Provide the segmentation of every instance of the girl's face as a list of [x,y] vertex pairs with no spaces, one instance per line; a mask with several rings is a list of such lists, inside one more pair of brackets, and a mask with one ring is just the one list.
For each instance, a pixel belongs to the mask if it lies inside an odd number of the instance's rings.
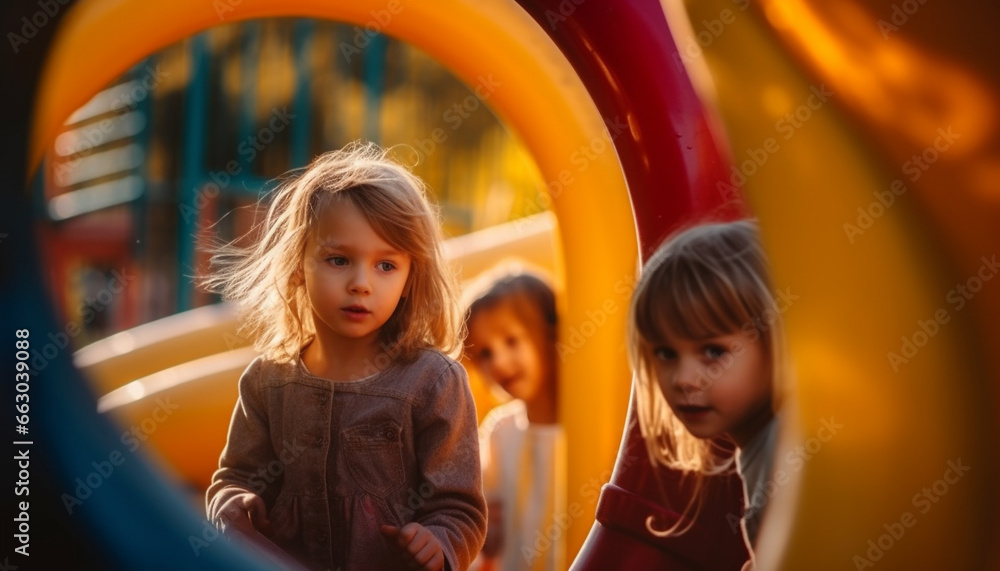
[[727,434],[742,448],[772,417],[772,370],[770,353],[756,335],[752,337],[741,332],[699,340],[689,339],[668,334],[662,342],[654,347],[654,365],[659,386],[673,412],[690,433],[697,438],[711,438]]
[[541,395],[549,384],[554,373],[552,357],[548,352],[540,350],[527,328],[508,305],[501,305],[480,310],[470,322],[467,341],[471,360],[484,375],[513,397],[529,402]]
[[376,233],[356,206],[346,200],[333,200],[318,213],[316,225],[307,242],[303,260],[303,272],[305,285],[313,313],[317,337],[322,341],[339,341],[347,339],[369,339],[374,342],[380,329],[393,313],[404,290],[410,270],[411,260],[410,255],[395,248],[386,242]]

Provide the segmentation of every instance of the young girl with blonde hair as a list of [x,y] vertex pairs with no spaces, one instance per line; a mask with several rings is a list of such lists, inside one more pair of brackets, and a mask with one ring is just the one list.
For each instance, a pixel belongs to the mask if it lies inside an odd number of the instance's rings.
[[215,272],[205,283],[241,308],[245,327],[261,354],[243,374],[225,448],[207,493],[207,516],[221,528],[251,535],[260,533],[312,569],[388,569],[405,564],[425,570],[466,569],[482,546],[487,516],[482,490],[475,408],[464,369],[445,354],[458,348],[460,340],[455,281],[441,255],[438,217],[426,198],[423,183],[374,144],[357,144],[320,156],[299,176],[274,191],[266,217],[255,230],[258,239],[251,247],[221,246],[212,258]]
[[[763,489],[770,474],[778,424],[775,416],[784,361],[784,337],[780,313],[786,309],[775,296],[756,224],[751,221],[698,225],[668,239],[647,262],[636,288],[630,310],[629,350],[637,381],[637,413],[651,462],[695,475],[695,491],[680,520],[665,529],[657,529],[647,520],[648,531],[661,536],[683,533],[696,519],[702,500],[701,493],[706,477],[730,472],[735,464],[743,480],[746,511],[741,522],[745,540],[752,553],[765,504],[757,490]],[[737,448],[735,457],[717,444],[719,437],[731,440]]]

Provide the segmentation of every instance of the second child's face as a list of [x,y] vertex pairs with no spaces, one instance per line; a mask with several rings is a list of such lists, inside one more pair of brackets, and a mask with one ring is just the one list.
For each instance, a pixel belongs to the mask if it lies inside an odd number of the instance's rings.
[[496,307],[480,310],[469,324],[468,344],[470,358],[477,368],[491,381],[515,398],[530,402],[543,391],[554,373],[550,355],[539,350],[528,330],[511,308],[501,305]]
[[654,363],[660,388],[673,412],[690,433],[698,438],[711,438],[727,434],[741,447],[751,438],[773,417],[772,404],[772,371],[770,354],[762,342],[741,332],[707,339],[695,340],[669,335],[655,349]]
[[400,300],[409,274],[411,261],[409,254],[397,250],[377,234],[356,206],[345,200],[334,200],[319,213],[315,230],[308,239],[303,259],[303,274],[308,297],[312,307],[317,336],[328,341],[348,339],[376,339],[379,330],[391,316]]

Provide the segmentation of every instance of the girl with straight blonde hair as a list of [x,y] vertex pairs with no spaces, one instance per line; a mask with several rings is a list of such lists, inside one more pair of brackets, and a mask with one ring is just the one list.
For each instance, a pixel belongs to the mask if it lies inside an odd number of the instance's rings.
[[[781,315],[788,307],[775,295],[755,222],[743,221],[694,226],[667,239],[645,266],[633,296],[629,322],[629,352],[637,383],[637,414],[647,450],[654,465],[662,465],[695,476],[694,492],[680,519],[666,529],[654,529],[651,518],[646,524],[650,532],[658,536],[681,535],[694,523],[702,504],[705,477],[730,473],[735,464],[744,484],[745,512],[740,523],[748,549],[752,550],[766,503],[764,489],[770,474],[778,424],[775,414],[779,403],[779,380],[784,370],[784,338]],[[718,439],[729,439],[736,447],[735,457],[718,444]]]
[[248,248],[229,243],[214,249],[213,273],[204,283],[240,308],[244,327],[261,354],[242,375],[227,442],[207,493],[207,515],[220,529],[255,538],[261,535],[311,569],[387,569],[404,565],[426,570],[466,569],[482,547],[487,520],[480,471],[476,412],[464,369],[447,354],[458,349],[461,335],[455,280],[441,254],[438,216],[426,197],[423,183],[374,144],[357,144],[319,156],[302,174],[275,189],[264,221],[251,233],[258,238]]

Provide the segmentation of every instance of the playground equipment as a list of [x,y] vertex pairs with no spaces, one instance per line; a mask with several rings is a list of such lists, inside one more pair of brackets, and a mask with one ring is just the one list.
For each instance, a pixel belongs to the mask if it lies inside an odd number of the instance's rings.
[[[717,0],[699,4],[690,28],[672,10],[669,30],[655,1],[589,2],[523,2],[540,27],[508,3],[443,2],[407,4],[383,29],[423,48],[471,84],[488,72],[503,84],[489,103],[528,144],[548,182],[559,224],[566,292],[562,340],[606,302],[625,308],[636,259],[689,214],[704,215],[725,204],[741,184],[762,226],[777,280],[801,297],[786,315],[796,375],[777,464],[798,446],[811,446],[823,422],[843,423],[843,430],[816,450],[773,499],[759,545],[762,568],[841,568],[877,560],[881,569],[978,568],[995,564],[996,425],[1000,298],[990,255],[998,251],[996,175],[987,151],[997,140],[997,71],[981,54],[997,52],[987,28],[996,7],[924,4],[909,13],[861,2],[821,8],[793,0],[764,2],[760,8]],[[34,168],[61,121],[105,83],[151,51],[218,22],[211,4],[189,0],[164,5],[130,2],[81,1],[60,25],[40,89],[28,164]],[[569,491],[581,490],[608,470],[627,401],[621,310],[589,336],[563,369],[573,388],[560,403],[569,438]],[[158,498],[163,483],[143,465],[131,463],[94,500],[85,523],[125,565],[141,566],[153,551],[187,568],[251,564],[223,545],[198,560],[167,539],[201,532],[195,515]],[[73,429],[80,440],[52,448],[57,477],[72,480],[118,436],[64,390],[35,384],[50,411],[43,429],[53,443]],[[242,19],[291,15],[339,19],[363,25],[387,6],[374,1],[335,6],[327,2],[244,0],[224,16]],[[653,558],[675,556],[610,511],[600,522],[576,564],[596,566],[624,544]],[[620,464],[612,480],[618,498],[646,497],[649,471]],[[705,51],[723,123],[701,105],[712,98],[699,75],[691,85],[687,72]],[[892,120],[901,105],[919,108],[934,93],[938,116],[917,115],[921,129],[907,130],[906,119]],[[774,37],[773,28],[788,45],[805,46],[805,65],[821,79],[809,82]],[[955,79],[937,93],[917,78],[925,61]],[[894,176],[909,177],[908,156],[937,157],[933,167],[898,187]],[[571,550],[580,545],[590,522],[578,517],[567,530]],[[588,145],[595,157],[583,174],[570,157]],[[888,36],[881,45],[849,25],[860,21]],[[68,383],[77,377],[62,357],[49,371]],[[40,305],[41,298],[15,283],[6,292]],[[731,168],[719,141],[722,123],[732,146]],[[919,23],[925,13],[955,25],[938,28]],[[614,142],[631,194],[627,194],[609,143]],[[949,462],[971,466],[957,481]],[[941,150],[952,119],[955,127],[948,153]],[[635,450],[635,433],[626,435],[623,451]],[[950,30],[993,46],[984,50]],[[568,63],[541,31],[550,30]],[[887,168],[874,146],[895,160]],[[938,502],[919,498],[928,488]],[[31,321],[17,307],[11,317]]]
[[[525,13],[514,5],[498,3],[449,2],[407,4],[404,13],[392,18],[382,31],[410,42],[429,53],[470,84],[476,84],[480,75],[491,76],[503,86],[490,97],[490,105],[526,143],[549,185],[562,244],[574,244],[563,252],[562,263],[564,282],[580,284],[566,294],[566,333],[588,320],[586,312],[601,308],[610,298],[619,308],[627,304],[627,291],[615,292],[615,284],[634,277],[636,251],[627,194],[610,142],[611,138],[585,91],[562,56]],[[109,5],[98,2],[81,2],[53,45],[41,90],[31,159],[37,161],[51,134],[67,114],[136,59],[220,21],[211,5],[191,1],[159,6],[137,2]],[[610,472],[619,433],[627,403],[628,377],[621,340],[625,332],[620,320],[611,319],[586,339],[586,346],[578,348],[578,358],[567,361],[564,372],[578,390],[564,400],[563,423],[574,428],[569,439],[570,489],[577,489]],[[341,4],[314,1],[278,4],[245,0],[228,17],[246,19],[285,15],[339,19],[364,25],[374,12],[387,9],[376,2]],[[110,528],[122,529],[104,518],[129,519],[129,509],[96,517],[87,525],[108,527],[109,550],[122,549]],[[571,160],[582,147],[601,144],[604,151],[588,160],[585,177]],[[199,526],[191,514],[189,520],[165,518],[167,527],[182,526],[172,533],[184,536]],[[590,521],[574,521],[569,532],[579,545]],[[127,497],[136,491],[124,475],[114,493]],[[595,259],[603,260],[598,278],[593,275]],[[68,474],[81,468],[71,464],[59,468]],[[75,46],[87,45],[86,55]],[[64,96],[52,96],[66,89]]]

